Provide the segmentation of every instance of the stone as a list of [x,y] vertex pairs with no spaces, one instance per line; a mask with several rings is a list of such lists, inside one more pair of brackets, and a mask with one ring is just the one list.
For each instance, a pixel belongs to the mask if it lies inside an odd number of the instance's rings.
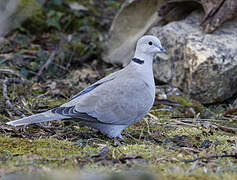
[[199,25],[200,19],[203,15],[201,11],[195,11],[185,19],[180,21],[170,23],[164,26],[153,27],[148,34],[156,35],[161,41],[164,48],[168,51],[168,55],[160,55],[155,58],[154,67],[155,78],[159,81],[157,82],[167,83],[175,87],[177,87],[192,98],[204,104],[207,104],[221,102],[231,97],[237,93],[237,18],[225,23],[216,31],[212,34],[208,34],[202,31]]
[[191,12],[195,9],[196,9],[201,5],[205,15],[201,18],[201,20],[200,24],[205,32],[211,33],[217,29],[220,25],[227,21],[236,17],[237,17],[237,1],[235,0],[188,0],[190,1],[184,0],[165,0],[160,6],[158,10],[159,13],[164,19],[165,20],[169,22],[182,19]]
[[203,105],[196,101],[189,98],[184,94],[177,88],[169,85],[158,85],[160,86],[156,86],[156,95],[154,105],[159,112],[171,112],[173,117],[187,117],[191,118],[196,117],[196,115],[200,113],[203,118],[202,114],[206,111]]
[[156,87],[155,91],[157,99],[162,100],[166,100],[167,98],[167,96],[164,88],[162,88]]

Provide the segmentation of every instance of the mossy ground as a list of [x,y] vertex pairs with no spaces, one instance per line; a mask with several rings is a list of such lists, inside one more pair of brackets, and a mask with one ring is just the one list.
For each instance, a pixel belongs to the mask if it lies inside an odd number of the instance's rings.
[[[80,126],[76,121],[55,121],[40,125],[32,125],[25,128],[14,128],[4,124],[9,121],[20,117],[6,105],[4,99],[0,97],[0,178],[7,179],[52,179],[80,179],[85,171],[90,175],[93,170],[101,174],[110,174],[110,179],[134,179],[134,174],[141,179],[237,179],[237,140],[236,131],[231,131],[232,127],[236,128],[236,119],[222,117],[223,112],[229,108],[220,108],[214,105],[211,109],[185,97],[180,96],[169,99],[183,105],[173,112],[161,111],[159,106],[154,106],[150,113],[138,123],[127,128],[123,133],[124,139],[119,147],[114,140],[107,138],[92,128]],[[77,12],[62,6],[62,1],[50,1],[41,9],[37,9],[43,19],[35,20],[36,15],[25,21],[22,27],[8,34],[6,43],[0,44],[0,67],[9,73],[0,73],[1,80],[18,76],[25,80],[29,80],[31,84],[9,84],[7,92],[12,104],[23,113],[27,115],[40,112],[57,106],[65,102],[73,95],[100,78],[119,68],[101,62],[100,54],[104,39],[103,35],[107,33],[112,18],[121,1],[106,0],[102,1],[88,1],[83,5],[90,10],[88,15],[84,12]],[[37,81],[35,77],[39,70],[48,59],[51,53],[60,43],[60,50],[52,64],[44,72],[43,76]],[[194,107],[194,117],[186,116],[185,111],[187,107]],[[200,118],[207,110],[213,113],[206,119]],[[72,41],[62,41],[70,36]],[[199,157],[203,157],[192,162],[188,161]],[[213,156],[229,155],[229,157],[215,157]],[[6,60],[7,55],[13,57]],[[33,23],[37,21],[40,25]],[[24,2],[34,2],[28,0]]]
[[[10,174],[14,173],[23,172],[28,173],[29,171],[39,173],[39,175],[48,177],[50,173],[56,171],[58,174],[62,170],[68,170],[73,174],[77,175],[78,172],[82,172],[88,169],[94,169],[106,173],[111,173],[131,171],[148,172],[153,178],[174,179],[237,179],[237,169],[236,150],[237,135],[222,131],[211,126],[206,128],[201,125],[194,124],[180,125],[167,115],[160,118],[156,116],[158,110],[154,108],[142,121],[126,129],[123,134],[124,138],[120,146],[116,145],[114,140],[104,136],[97,131],[91,128],[81,126],[75,122],[71,121],[55,122],[48,124],[48,129],[33,125],[25,129],[8,127],[2,124],[0,138],[0,148],[1,174],[5,177]],[[99,155],[102,149],[107,146],[109,149],[108,154],[102,157]],[[234,157],[207,158],[212,156],[225,154],[232,155]],[[208,159],[200,159],[193,162],[187,162],[198,157],[205,157]],[[37,100],[32,100],[33,104]],[[25,100],[29,102],[30,98]],[[188,126],[192,125],[197,127]]]

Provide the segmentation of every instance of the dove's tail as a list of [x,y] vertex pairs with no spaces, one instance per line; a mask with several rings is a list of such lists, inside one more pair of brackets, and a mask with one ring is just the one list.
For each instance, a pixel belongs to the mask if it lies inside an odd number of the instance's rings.
[[61,115],[55,114],[50,111],[48,111],[41,113],[37,114],[22,118],[18,120],[13,121],[6,123],[9,125],[15,126],[26,125],[36,123],[45,122],[55,120],[67,119],[67,117]]

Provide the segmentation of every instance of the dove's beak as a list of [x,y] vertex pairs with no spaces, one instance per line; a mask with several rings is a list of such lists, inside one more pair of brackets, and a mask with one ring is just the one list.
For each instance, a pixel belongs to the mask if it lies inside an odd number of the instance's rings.
[[168,54],[166,50],[164,48],[160,47],[159,46],[160,51],[164,53],[164,54]]

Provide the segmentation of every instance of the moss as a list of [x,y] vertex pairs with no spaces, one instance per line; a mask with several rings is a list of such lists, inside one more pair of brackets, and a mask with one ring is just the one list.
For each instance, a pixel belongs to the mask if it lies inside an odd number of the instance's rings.
[[73,50],[77,57],[78,55],[79,57],[85,55],[86,49],[85,43],[84,45],[78,38],[78,40],[74,41],[76,40],[72,41],[72,43],[68,44],[64,44],[64,47],[68,49]]
[[45,29],[46,22],[46,18],[44,14],[41,6],[38,2],[37,0],[20,0],[18,4],[16,1],[16,7],[14,10],[13,2],[12,0],[11,3],[11,8],[13,11],[8,20],[9,24],[7,28],[11,28],[10,29],[18,27],[23,21],[23,27],[25,27],[31,32],[38,33]]
[[32,154],[41,156],[43,158],[50,158],[48,157],[55,158],[65,158],[65,156],[74,154],[81,155],[78,147],[73,145],[74,144],[68,141],[60,141],[52,138],[46,139],[38,139],[32,140],[20,138],[16,138],[0,137],[0,141],[1,145],[0,149],[0,153],[9,153],[14,156],[17,155],[21,155],[28,156]]
[[2,136],[1,138],[0,136],[0,145],[1,143],[0,152],[1,156],[7,156],[9,160],[5,163],[9,166],[20,164],[28,162],[32,162],[35,164],[41,165],[46,161],[47,161],[47,165],[53,167],[66,166],[71,167],[71,163],[64,158],[78,156],[80,157],[82,155],[79,147],[68,141],[60,141],[52,138],[46,139],[37,139],[33,140],[18,138],[11,138]]
[[[194,108],[194,110],[196,114],[198,113],[202,114],[204,111],[204,106],[197,101],[190,99],[184,96],[178,95],[180,96],[169,96],[168,99],[169,100],[177,103],[182,105],[184,107],[178,107],[178,111],[176,111],[179,115],[177,116],[186,116],[186,117],[188,116],[193,117],[192,109],[191,111],[187,108]],[[186,115],[182,115],[180,114],[184,113]]]
[[[23,19],[25,19],[23,25],[23,26],[31,32],[36,34],[41,32],[47,28],[46,23],[46,17],[43,12],[41,5],[36,1],[38,0],[21,0],[18,6],[16,11],[16,15]],[[27,19],[24,18],[28,17],[27,18]]]
[[201,104],[197,101],[190,99],[184,96],[180,96],[181,95],[177,96],[169,96],[168,99],[169,100],[180,104],[184,106],[184,107],[191,106],[195,107],[201,112],[202,112],[204,108],[202,104]]
[[[233,147],[228,143],[237,141],[237,137],[226,135],[217,131],[211,133],[208,129],[202,128],[193,128],[177,126],[172,128],[165,124],[161,124],[152,118],[147,124],[144,120],[126,129],[124,133],[125,140],[120,147],[113,147],[113,141],[103,136],[96,135],[98,138],[86,139],[80,139],[76,142],[65,140],[60,140],[54,139],[59,137],[66,132],[71,133],[70,131],[57,131],[53,138],[38,138],[31,140],[24,138],[15,138],[4,136],[0,136],[0,151],[1,157],[5,157],[6,161],[1,166],[13,169],[22,164],[32,163],[37,167],[57,168],[75,169],[80,167],[101,169],[103,167],[107,171],[117,172],[127,168],[136,169],[144,169],[164,179],[219,179],[221,176],[226,177],[234,177],[236,171],[233,170],[235,161],[232,159],[221,159],[211,161],[203,166],[198,163],[185,164],[184,160],[192,159],[198,156],[209,156],[215,154],[230,154]],[[172,139],[176,136],[181,136],[184,135],[188,137],[188,143],[192,144],[193,148],[182,149],[176,143],[170,143],[166,140]],[[91,156],[99,153],[102,148],[107,145],[110,150],[104,161],[109,161],[108,164],[95,163]],[[111,159],[118,159],[124,157],[141,157],[141,159],[128,160],[124,163],[113,164]],[[73,132],[79,132],[88,133],[89,128],[83,128],[75,124]],[[201,147],[201,143],[208,138],[212,142],[211,146],[207,149]],[[198,154],[192,153],[193,150],[197,150]],[[27,170],[28,166],[24,165],[24,169]],[[218,144],[213,143],[217,140]],[[159,140],[159,143],[154,140]],[[166,121],[170,121],[168,118]]]
[[163,119],[167,117],[167,118],[171,118],[169,117],[173,114],[172,113],[171,111],[167,111],[159,110],[163,108],[162,107],[161,105],[158,106],[156,106],[152,108],[151,113],[152,114],[159,118],[163,118]]

